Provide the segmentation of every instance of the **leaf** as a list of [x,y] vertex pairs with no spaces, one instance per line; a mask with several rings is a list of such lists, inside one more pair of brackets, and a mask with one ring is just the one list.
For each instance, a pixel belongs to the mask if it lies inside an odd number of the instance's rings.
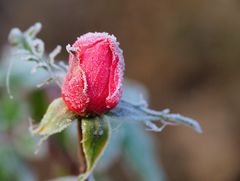
[[[106,115],[112,119],[110,120],[123,121],[128,121],[126,122],[133,121],[138,122],[142,121],[146,123],[146,125],[149,129],[148,130],[159,132],[163,130],[167,125],[172,125],[181,124],[189,126],[199,133],[203,133],[200,125],[196,120],[183,116],[179,114],[175,114],[169,113],[171,111],[167,109],[162,111],[158,111],[152,110],[148,108],[146,103],[142,101],[137,104],[134,104],[127,101],[122,100],[116,108],[110,111],[110,112]],[[153,121],[157,121],[163,124],[159,128]]]
[[96,168],[96,172],[104,173],[113,166],[113,165],[120,156],[122,152],[123,149],[123,145],[122,145],[125,134],[124,129],[124,127],[129,125],[131,124],[126,124],[122,125],[121,123],[117,123],[111,120],[110,124],[111,128],[111,136],[107,147],[98,164]]
[[44,136],[44,137],[40,142],[52,135],[60,132],[67,128],[76,118],[76,114],[70,111],[66,106],[62,98],[57,98],[50,104],[40,124],[36,129],[32,129],[32,133],[36,135]]
[[[98,175],[101,175],[101,180],[107,180],[103,176],[106,172],[106,170],[114,166],[117,160],[124,158],[124,163],[128,172],[133,171],[137,177],[139,181],[160,181],[165,180],[165,176],[157,158],[158,158],[155,151],[154,143],[154,139],[145,130],[141,125],[136,122],[131,124],[121,124],[121,126],[113,125],[111,120],[112,133],[109,144],[104,154],[98,164],[95,170]],[[117,126],[117,129],[112,127]]]
[[108,143],[110,135],[110,126],[108,120],[103,117],[96,117],[94,118],[82,119],[82,133],[83,139],[82,141],[83,149],[85,156],[87,167],[86,172],[78,177],[78,181],[84,181],[92,172],[96,164],[103,153]]
[[[47,56],[45,54],[44,42],[40,39],[35,36],[40,32],[41,28],[41,23],[36,23],[23,33],[19,28],[14,28],[10,31],[9,36],[9,42],[17,55],[19,57],[26,61],[31,61],[35,63],[36,64],[33,68],[31,72],[33,73],[37,71],[36,70],[40,68],[48,73],[48,77],[46,82],[45,80],[42,84],[47,83],[54,81],[60,88],[63,80],[66,74],[66,69],[65,64],[63,68],[63,61],[54,64],[56,55],[60,52],[60,46],[57,46],[57,48]],[[9,78],[12,66],[9,66],[7,79],[6,81],[9,86]]]
[[23,59],[24,55],[17,54],[8,48],[3,50],[3,54],[2,52],[3,57],[0,64],[0,86],[7,86],[6,83],[6,77],[10,82],[7,83],[15,97],[19,96],[19,91],[21,92],[20,93],[27,90],[35,88],[37,84],[38,84],[44,80],[48,77],[47,73],[43,70],[39,70],[38,73],[33,76],[32,77],[30,73],[32,69],[36,64],[35,62],[25,61],[25,59]]
[[196,132],[201,133],[202,133],[202,129],[199,123],[195,120],[191,118],[186,117],[179,114],[164,114],[163,117],[163,119],[167,120],[167,121],[179,124],[182,124],[193,128]]
[[159,117],[154,115],[146,114],[141,108],[141,106],[131,104],[131,103],[125,101],[121,101],[116,108],[112,110],[108,113],[105,115],[110,117],[110,119],[114,119],[114,120],[123,122],[124,121],[128,122],[139,121],[153,121],[157,119],[159,119]]

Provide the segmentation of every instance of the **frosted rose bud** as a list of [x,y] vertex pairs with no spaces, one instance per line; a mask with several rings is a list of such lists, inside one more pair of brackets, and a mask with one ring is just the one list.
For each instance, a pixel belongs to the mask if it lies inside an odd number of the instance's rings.
[[69,70],[62,86],[62,96],[68,108],[79,115],[83,116],[90,115],[99,115],[113,108],[119,103],[122,93],[122,89],[124,66],[123,51],[119,48],[119,44],[114,36],[106,33],[88,33],[78,38],[76,42],[71,46],[66,47],[70,53],[69,60]]

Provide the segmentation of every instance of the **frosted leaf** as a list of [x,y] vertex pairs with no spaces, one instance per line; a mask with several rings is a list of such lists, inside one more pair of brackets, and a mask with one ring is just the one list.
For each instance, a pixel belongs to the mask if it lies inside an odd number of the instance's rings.
[[67,108],[62,98],[57,98],[59,99],[55,99],[49,106],[43,118],[40,123],[40,125],[35,128],[34,129],[31,125],[30,131],[31,129],[32,134],[42,136],[42,138],[40,141],[39,145],[44,141],[50,136],[52,135],[60,132],[67,128],[68,126],[72,124],[72,122],[76,119],[76,115]]
[[186,117],[179,114],[165,114],[164,117],[167,121],[179,124],[183,124],[191,127],[195,129],[195,131],[199,132],[197,133],[201,133],[203,132],[201,127],[199,123],[195,120],[191,118]]
[[[122,100],[116,108],[112,110],[106,115],[110,119],[123,122],[124,121],[130,122],[131,121],[145,122],[145,123],[148,128],[148,130],[159,132],[163,130],[166,126],[171,125],[175,125],[180,124],[192,127],[196,132],[201,133],[202,133],[202,130],[200,125],[196,120],[183,116],[179,114],[171,114],[169,109],[166,109],[162,111],[158,111],[152,110],[146,107],[145,104],[137,104],[135,105],[126,101]],[[154,122],[159,122],[163,125],[159,127],[154,123]]]
[[61,62],[61,66],[55,63],[54,64],[56,55],[60,53],[62,47],[58,46],[47,56],[45,54],[44,42],[40,39],[36,37],[39,32],[40,32],[41,28],[42,27],[40,23],[36,23],[27,30],[24,32],[21,31],[17,28],[12,29],[9,35],[9,41],[11,45],[15,48],[15,52],[17,52],[19,56],[20,57],[24,60],[36,62],[37,66],[33,70],[33,72],[35,72],[37,68],[42,68],[49,73],[49,78],[50,78],[55,81],[60,88],[66,73],[66,69]]
[[31,73],[34,74],[37,70],[39,68],[43,68],[47,66],[46,63],[39,63],[37,64],[32,68]]
[[41,83],[39,84],[37,84],[37,88],[40,88],[45,85],[48,85],[53,79],[51,77]]
[[160,127],[157,126],[157,125],[150,121],[148,121],[147,120],[146,125],[148,128],[146,130],[158,132],[160,132],[168,125],[166,123],[162,123],[164,124]]
[[91,174],[97,163],[99,159],[102,155],[105,150],[110,138],[110,126],[108,120],[103,117],[96,117],[94,118],[82,119],[82,126],[81,124],[82,132],[82,142],[83,150],[85,155],[86,163],[87,167],[85,172],[79,176],[77,180],[79,181],[83,181],[87,179]]
[[51,65],[52,64],[54,64],[54,60],[56,56],[60,53],[62,48],[60,48],[62,47],[58,45],[49,55]]
[[41,58],[42,57],[44,53],[44,48],[45,50],[44,46],[44,42],[40,39],[36,39],[32,41],[32,46],[35,48],[32,48],[33,54],[34,54],[38,57]]
[[147,114],[143,111],[140,109],[139,108],[141,107],[132,104],[125,101],[121,101],[116,108],[112,110],[108,113],[107,112],[106,116],[112,117],[108,119],[115,119],[121,121],[121,122],[126,121],[126,122],[137,121],[141,122],[142,121],[153,121],[160,118],[157,118],[159,117],[153,115]]
[[9,39],[10,44],[14,45],[20,42],[22,37],[22,31],[21,33],[20,29],[16,28],[13,28],[9,34],[8,41]]
[[65,64],[64,61],[59,61],[59,66],[62,67],[66,72],[68,69],[68,65]]
[[10,83],[10,76],[13,64],[13,61],[10,61],[10,64],[7,70],[6,83],[7,92],[11,100],[12,99],[14,98],[11,92]]
[[38,33],[40,32],[42,27],[41,23],[38,22],[36,23],[27,30],[26,31],[25,33],[30,37],[33,38],[35,38]]

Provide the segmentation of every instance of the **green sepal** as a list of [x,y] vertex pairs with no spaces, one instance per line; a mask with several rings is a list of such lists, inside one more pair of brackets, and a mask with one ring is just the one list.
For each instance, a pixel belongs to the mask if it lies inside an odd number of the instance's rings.
[[109,141],[110,135],[110,125],[108,120],[104,117],[96,117],[94,118],[82,119],[81,125],[82,129],[82,136],[83,136],[82,140],[83,150],[85,155],[86,163],[87,167],[86,172],[78,177],[78,181],[84,181],[92,172],[96,164],[103,153]]
[[57,98],[50,104],[48,108],[39,125],[37,128],[31,128],[31,132],[35,135],[43,136],[43,137],[40,141],[40,143],[45,140],[50,136],[54,134],[59,133],[65,129],[72,124],[72,123],[76,118],[77,117],[76,114],[69,110],[65,104],[62,98]]

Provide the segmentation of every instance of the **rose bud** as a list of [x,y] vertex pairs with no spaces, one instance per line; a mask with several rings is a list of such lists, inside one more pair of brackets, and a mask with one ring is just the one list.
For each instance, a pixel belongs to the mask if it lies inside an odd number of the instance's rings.
[[123,51],[119,48],[119,44],[114,36],[106,33],[88,33],[78,38],[76,42],[72,46],[68,45],[67,49],[70,54],[69,59],[69,68],[66,77],[62,86],[62,97],[69,109],[81,116],[94,115],[99,115],[104,113],[115,107],[119,103],[122,93],[124,66]]

